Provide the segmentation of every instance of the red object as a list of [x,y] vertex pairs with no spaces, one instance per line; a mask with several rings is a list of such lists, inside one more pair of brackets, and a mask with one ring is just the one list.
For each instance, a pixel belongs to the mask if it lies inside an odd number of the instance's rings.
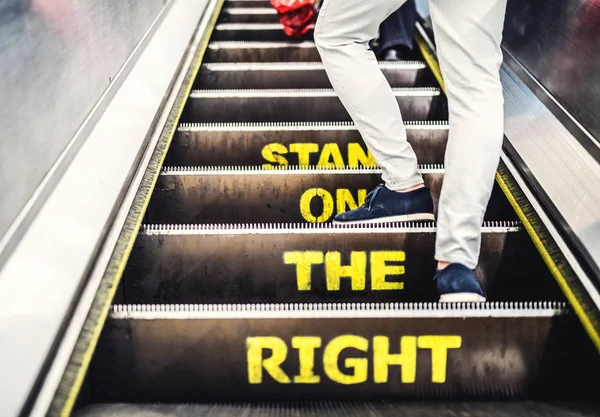
[[277,11],[280,19],[280,21],[284,28],[284,32],[289,36],[298,38],[307,33],[311,25],[315,23],[317,15],[315,0],[270,0],[271,4]]

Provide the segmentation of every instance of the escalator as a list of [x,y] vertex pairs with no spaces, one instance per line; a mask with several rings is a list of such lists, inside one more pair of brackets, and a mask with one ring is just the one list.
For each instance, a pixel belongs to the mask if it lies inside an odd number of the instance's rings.
[[[500,182],[495,185],[484,220],[481,259],[475,274],[489,297],[485,304],[438,304],[434,276],[435,222],[384,223],[354,226],[331,224],[333,215],[359,206],[382,174],[329,83],[310,33],[300,40],[286,38],[268,1],[226,0],[223,5],[166,154],[139,231],[92,357],[77,362],[84,371],[63,385],[52,410],[65,416],[73,405],[76,416],[308,415],[495,416],[600,416],[595,384],[600,362],[594,346],[516,212]],[[427,186],[431,187],[436,207],[444,176],[444,155],[448,132],[447,99],[424,48],[411,61],[379,63],[398,101]]]

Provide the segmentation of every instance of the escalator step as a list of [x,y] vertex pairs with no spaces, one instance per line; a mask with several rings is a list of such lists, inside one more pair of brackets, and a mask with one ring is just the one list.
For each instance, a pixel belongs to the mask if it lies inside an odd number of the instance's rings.
[[554,417],[597,417],[600,413],[600,407],[596,404],[541,402],[526,401],[520,402],[509,401],[467,402],[382,402],[378,401],[368,402],[346,401],[348,402],[250,403],[165,404],[95,404],[75,413],[75,417],[196,417],[237,417],[242,415],[256,417],[287,417],[291,416],[318,417],[324,416],[333,417],[360,416],[383,417]]
[[229,7],[223,8],[219,18],[219,23],[279,23],[279,17],[276,10],[272,7]]
[[589,382],[599,367],[589,362],[590,355],[597,355],[573,314],[565,310],[564,303],[535,303],[440,304],[436,303],[253,305],[115,305],[110,315],[97,349],[91,380],[96,401],[176,402],[341,399],[489,399],[527,396],[537,399],[563,400],[571,396],[594,395],[596,387]]
[[[220,23],[215,26],[211,40],[216,41],[288,41],[291,39],[283,30],[283,26],[279,23]],[[311,27],[306,34],[299,38],[301,40],[312,40],[314,36],[314,26]]]
[[[367,194],[381,182],[381,170],[377,168],[326,168],[325,163],[342,163],[340,154],[326,155],[319,167],[282,166],[270,169],[259,167],[164,167],[159,177],[147,213],[147,221],[155,224],[166,223],[289,223],[300,222],[321,223],[331,221],[334,215],[353,209],[363,204]],[[517,219],[516,214],[496,184],[484,220],[496,221]],[[444,173],[443,165],[423,165],[419,167],[425,183],[431,190],[436,214]]]
[[[347,226],[335,226],[330,224],[198,225],[145,225],[139,234],[124,275],[125,299],[118,301],[124,303],[271,303],[341,301],[371,302],[376,301],[437,301],[434,253],[436,228],[434,222],[418,222]],[[518,222],[491,222],[483,225],[480,263],[475,272],[490,300],[563,300],[560,290],[547,284],[552,279],[524,230]]]
[[281,61],[292,62],[320,62],[321,58],[313,41],[295,42],[288,40],[279,42],[257,41],[217,41],[209,43],[206,53],[205,62],[277,62]]
[[[240,62],[222,63],[207,63],[203,65],[194,85],[195,89],[292,89],[315,88],[332,88],[322,62]],[[380,62],[379,66],[392,87],[433,87],[437,83],[424,62],[420,61],[399,61],[397,62]]]
[[[264,164],[268,166],[291,165],[317,165],[323,154],[333,149],[340,154],[344,165],[355,167],[372,164],[372,157],[353,123],[349,122],[317,123],[242,123],[184,124],[180,125],[173,140],[165,161],[165,166],[205,166],[210,165],[233,166],[255,166]],[[405,122],[408,141],[415,152],[418,161],[423,164],[443,164],[448,134],[448,122]]]
[[265,8],[272,7],[269,0],[225,0],[223,7],[226,8]]
[[[191,92],[180,122],[277,122],[352,121],[333,89],[268,89],[256,90],[248,89],[246,90],[195,90]],[[448,116],[446,101],[439,88],[427,87],[417,87],[413,88],[394,88],[393,90],[400,107],[404,119],[413,121],[434,120],[447,120]]]

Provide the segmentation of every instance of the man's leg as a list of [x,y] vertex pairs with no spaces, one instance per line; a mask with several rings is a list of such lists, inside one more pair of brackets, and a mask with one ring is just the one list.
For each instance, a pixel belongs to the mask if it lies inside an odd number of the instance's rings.
[[422,184],[423,180],[417,169],[416,155],[406,138],[406,133],[398,104],[390,86],[379,68],[375,55],[369,48],[369,41],[375,37],[380,23],[406,1],[404,0],[324,0],[315,28],[315,41],[331,84],[351,117],[377,162],[383,169],[382,177],[388,188],[395,190],[399,190]]
[[[502,62],[501,42],[506,4],[506,0],[465,0],[458,2],[447,0],[429,0],[441,69],[447,92],[449,108],[449,138],[445,158],[445,176],[439,203],[436,249],[436,259],[441,270],[449,263],[448,273],[475,268],[480,254],[481,228],[485,211],[490,197],[499,160],[503,137],[503,96],[499,73],[499,69]],[[450,288],[438,280],[438,287],[442,286],[441,292],[461,292],[456,288]],[[438,278],[448,274],[438,273]]]
[[413,50],[413,40],[417,14],[414,0],[407,0],[405,4],[387,18],[381,25],[379,29],[379,44],[377,50],[377,55],[382,59],[405,59],[410,56]]

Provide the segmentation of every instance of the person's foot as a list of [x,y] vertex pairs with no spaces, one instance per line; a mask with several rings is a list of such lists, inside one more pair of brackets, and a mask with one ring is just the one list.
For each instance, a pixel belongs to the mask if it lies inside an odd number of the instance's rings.
[[474,271],[459,263],[452,263],[441,270],[437,269],[435,278],[437,282],[437,286],[440,297],[440,302],[485,302],[486,300],[483,290],[475,278]]
[[394,222],[424,220],[435,220],[433,202],[429,188],[423,187],[407,192],[398,192],[388,189],[384,184],[380,184],[372,191],[367,196],[363,205],[353,210],[336,215],[333,220],[333,223],[340,224],[351,224],[385,222]]
[[410,60],[412,56],[412,51],[408,47],[402,46],[399,46],[390,48],[383,52],[382,57],[383,61],[401,61]]

